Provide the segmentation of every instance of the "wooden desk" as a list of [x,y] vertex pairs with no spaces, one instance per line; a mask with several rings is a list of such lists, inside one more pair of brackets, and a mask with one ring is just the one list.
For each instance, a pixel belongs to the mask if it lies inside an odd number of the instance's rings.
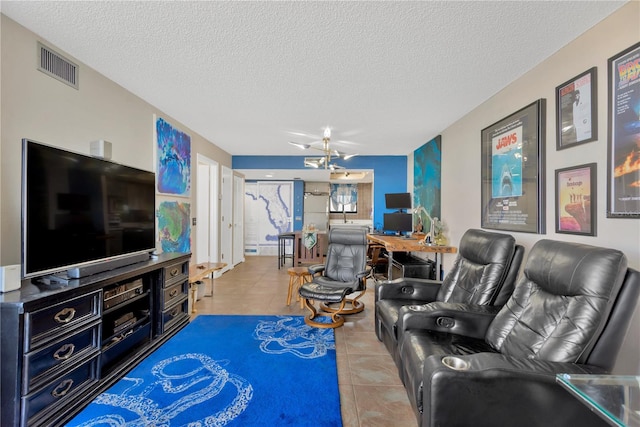
[[457,248],[450,246],[426,245],[422,243],[422,240],[415,239],[409,239],[397,236],[389,235],[368,234],[367,237],[370,241],[383,245],[387,251],[389,256],[388,265],[388,278],[392,277],[392,272],[393,252],[424,252],[435,253],[436,271],[440,277],[437,277],[438,281],[442,279],[442,266],[438,259],[438,254],[453,253],[457,253]]
[[[196,313],[195,306],[196,300],[197,286],[193,286],[193,284],[200,280],[204,278],[215,271],[220,270],[226,267],[228,265],[225,263],[215,263],[208,262],[189,266],[189,283],[191,287],[192,295],[192,313]],[[212,295],[204,295],[207,296],[213,296]]]

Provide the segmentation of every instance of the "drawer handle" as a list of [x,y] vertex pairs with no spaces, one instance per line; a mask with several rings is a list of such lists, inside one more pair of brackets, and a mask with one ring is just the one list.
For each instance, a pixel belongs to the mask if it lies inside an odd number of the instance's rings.
[[171,318],[172,317],[175,317],[179,312],[180,311],[179,307],[175,307],[170,313]]
[[64,324],[70,322],[74,317],[77,311],[73,308],[64,308],[54,316],[54,320],[59,323]]
[[51,393],[52,396],[56,398],[62,397],[68,393],[73,385],[74,380],[70,379],[66,379],[61,382]]
[[53,358],[57,360],[65,360],[69,358],[74,353],[75,349],[75,345],[73,344],[66,344],[61,347],[53,354]]
[[170,272],[170,274],[172,277],[177,275],[180,271],[180,269],[176,267],[177,268],[173,268]]
[[169,294],[170,299],[171,298],[175,297],[178,293],[180,291],[177,289],[172,290]]

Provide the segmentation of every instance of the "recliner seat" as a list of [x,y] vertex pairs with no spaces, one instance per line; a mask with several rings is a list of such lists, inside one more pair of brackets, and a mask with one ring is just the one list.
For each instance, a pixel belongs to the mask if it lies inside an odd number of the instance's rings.
[[[531,426],[564,425],[602,425],[601,420],[555,382],[555,375],[561,373],[607,373],[612,367],[625,335],[640,292],[640,273],[627,267],[626,257],[620,251],[575,243],[540,240],[531,250],[525,269],[511,297],[494,318],[489,317],[475,306],[439,302],[422,306],[408,306],[401,309],[398,322],[399,356],[402,360],[402,377],[412,405],[421,426],[506,425]],[[444,315],[455,320],[458,334],[438,325],[437,318]],[[455,370],[443,364],[443,358],[453,356],[454,361],[463,366],[464,370]]]
[[[323,328],[333,328],[341,326],[344,322],[343,315],[361,312],[364,308],[364,304],[358,300],[363,294],[366,289],[366,277],[368,273],[366,268],[367,256],[367,244],[366,229],[359,227],[337,227],[329,230],[327,255],[325,264],[310,266],[309,271],[314,277],[311,283],[304,283],[299,290],[299,294],[303,299],[305,307],[310,310],[311,314],[305,317],[305,322],[311,326]],[[331,322],[323,322],[315,319],[321,312],[313,306],[313,301],[319,301],[323,304],[320,309],[331,313]],[[347,296],[354,293],[360,293],[355,297],[348,300]],[[334,308],[328,305],[338,303],[339,308]],[[351,308],[346,308],[348,303]]]

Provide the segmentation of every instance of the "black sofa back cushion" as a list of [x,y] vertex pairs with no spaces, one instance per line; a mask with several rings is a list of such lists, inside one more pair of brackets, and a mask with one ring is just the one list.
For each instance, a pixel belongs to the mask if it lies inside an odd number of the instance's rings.
[[627,269],[627,259],[623,253],[616,250],[575,243],[553,241],[544,239],[537,242],[531,250],[523,273],[511,297],[492,322],[487,332],[486,341],[497,351],[514,357],[537,358],[549,361],[574,363],[587,356],[604,326],[619,291]]
[[513,236],[506,234],[494,233],[476,229],[470,229],[465,232],[460,242],[459,253],[451,270],[444,280],[438,293],[436,301],[485,305],[494,303],[502,287],[503,280],[509,269],[514,253],[516,244]]

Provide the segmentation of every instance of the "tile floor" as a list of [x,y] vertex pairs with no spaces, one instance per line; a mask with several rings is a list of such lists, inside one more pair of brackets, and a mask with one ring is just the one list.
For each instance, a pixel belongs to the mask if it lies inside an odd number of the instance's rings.
[[[362,300],[365,304],[365,310],[361,313],[345,317],[345,323],[342,327],[335,329],[339,387],[344,427],[374,427],[399,426],[408,427],[417,426],[417,422],[394,364],[385,347],[375,336],[373,306],[374,290],[371,284]],[[212,296],[199,298],[195,306],[196,312],[193,316],[200,314],[263,314],[270,315],[283,314],[306,315],[308,310],[300,308],[300,303],[293,298],[290,306],[285,305],[289,279],[286,268],[278,270],[276,257],[252,256],[214,281]],[[210,281],[206,285],[206,293],[211,292]]]

